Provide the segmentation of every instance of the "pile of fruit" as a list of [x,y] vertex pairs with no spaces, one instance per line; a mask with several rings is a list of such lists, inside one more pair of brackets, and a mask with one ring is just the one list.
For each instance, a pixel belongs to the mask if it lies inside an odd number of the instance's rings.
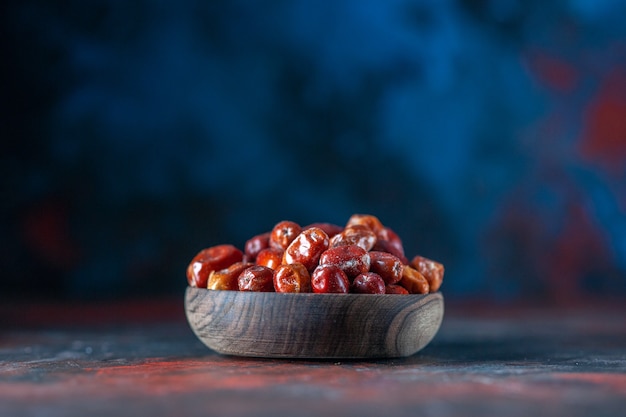
[[187,278],[190,286],[215,290],[228,290],[293,293],[419,294],[424,294],[437,291],[442,284],[444,269],[442,264],[418,255],[409,260],[405,255],[402,242],[398,235],[373,215],[353,214],[344,226],[327,223],[316,223],[303,227],[292,221],[285,220],[276,224],[271,231],[257,235],[248,240],[243,251],[232,245],[226,244],[203,249],[192,260],[187,269]]

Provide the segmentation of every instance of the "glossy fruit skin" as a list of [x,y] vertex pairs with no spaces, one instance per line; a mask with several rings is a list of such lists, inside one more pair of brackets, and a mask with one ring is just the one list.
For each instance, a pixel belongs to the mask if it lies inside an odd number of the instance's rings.
[[246,260],[250,262],[254,262],[261,251],[269,247],[269,243],[271,232],[266,232],[255,236],[246,241],[244,248],[244,253]]
[[333,265],[338,267],[351,279],[370,270],[370,257],[369,253],[359,246],[355,245],[348,245],[344,246],[340,246],[328,249],[321,254],[319,262],[322,265]]
[[316,227],[312,227],[301,232],[291,243],[285,250],[282,263],[287,264],[302,263],[310,273],[316,268],[321,254],[329,247],[329,239],[327,234],[320,228]]
[[270,268],[274,270],[281,265],[284,252],[283,250],[274,248],[266,248],[259,252],[256,258],[256,264],[264,266]]
[[395,284],[401,280],[404,266],[401,260],[397,257],[388,252],[376,251],[370,251],[369,254],[371,262],[370,267],[370,271],[377,273],[382,277],[386,285]]
[[440,263],[418,255],[412,259],[410,265],[418,271],[425,277],[429,284],[430,292],[434,292],[438,290],[443,282],[444,270],[444,266]]
[[377,241],[372,250],[388,252],[399,258],[404,265],[408,264],[408,260],[405,255],[403,244],[400,238],[392,229],[387,227],[383,227],[381,231],[377,235]]
[[187,266],[186,274],[189,286],[220,290],[338,293],[352,292],[359,293],[392,294],[422,294],[438,291],[442,284],[445,269],[442,264],[419,255],[409,261],[406,257],[401,239],[392,229],[382,224],[376,216],[364,214],[353,214],[344,226],[331,223],[312,223],[302,228],[298,223],[286,220],[278,223],[268,232],[258,234],[247,240],[243,252],[234,246],[226,244],[204,249],[197,254]]
[[245,262],[236,262],[228,267],[217,271],[213,271],[209,276],[208,281],[207,288],[213,290],[230,290],[234,291],[239,289],[238,278],[241,273],[247,268],[253,266],[253,264]]
[[238,277],[238,287],[239,291],[270,292],[274,291],[273,279],[274,271],[270,268],[260,265],[253,265],[243,270]]
[[373,272],[365,272],[367,273],[360,274],[355,277],[352,283],[350,288],[350,292],[354,293],[363,294],[385,294],[385,282],[381,276]]
[[311,282],[313,293],[348,293],[350,288],[350,283],[346,274],[338,267],[334,265],[319,265],[313,272],[311,276]]
[[192,260],[189,264],[186,273],[188,282],[191,287],[207,288],[209,276],[212,272],[226,268],[235,263],[243,261],[243,253],[233,245],[225,244],[215,246],[201,250]]
[[294,239],[301,233],[302,229],[300,225],[292,221],[281,221],[275,225],[271,232],[269,242],[270,247],[285,250]]
[[370,251],[374,246],[377,240],[375,233],[367,226],[357,224],[357,225],[348,226],[340,233],[336,235],[331,239],[330,246],[333,247],[355,245],[362,247],[366,251]]
[[330,223],[319,222],[317,223],[312,223],[302,228],[305,230],[313,227],[317,227],[325,231],[327,235],[331,238],[343,231],[344,227],[336,224]]
[[428,282],[424,276],[420,272],[413,268],[409,266],[405,266],[403,269],[402,279],[401,279],[400,283],[403,287],[407,289],[410,294],[425,294],[429,292],[429,286]]
[[405,295],[409,294],[408,290],[401,286],[401,285],[396,284],[392,284],[390,285],[386,285],[385,288],[385,294],[398,294]]
[[381,221],[377,217],[373,215],[363,214],[353,214],[348,220],[345,227],[349,227],[355,225],[362,225],[367,227],[371,230],[377,235],[384,227]]
[[274,290],[277,292],[286,293],[312,293],[311,278],[310,274],[304,265],[299,263],[298,263],[280,265],[274,272],[273,279]]

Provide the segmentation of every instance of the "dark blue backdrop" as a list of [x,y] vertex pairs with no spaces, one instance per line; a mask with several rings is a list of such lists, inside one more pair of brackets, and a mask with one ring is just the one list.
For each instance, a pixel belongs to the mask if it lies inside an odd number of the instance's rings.
[[585,295],[626,294],[626,49],[625,2],[609,0],[543,1],[367,1],[363,0],[227,1],[58,1],[28,0],[2,5],[3,87],[2,130],[2,295],[49,295],[57,297],[113,297],[175,293],[185,287],[185,265],[200,248],[227,242],[242,246],[247,237],[272,227],[279,220],[344,222],[351,213],[373,213],[400,233],[409,254],[419,253],[443,262],[447,268],[444,292],[452,298],[483,296],[506,301],[525,297],[570,303]]

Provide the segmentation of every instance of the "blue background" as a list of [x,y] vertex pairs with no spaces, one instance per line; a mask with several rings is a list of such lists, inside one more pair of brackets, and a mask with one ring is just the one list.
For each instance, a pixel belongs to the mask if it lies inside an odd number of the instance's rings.
[[287,218],[303,224],[320,221],[343,224],[352,213],[373,213],[402,236],[407,254],[421,254],[446,264],[445,294],[452,299],[487,298],[504,302],[526,299],[571,304],[589,295],[596,297],[626,295],[626,24],[626,3],[617,0],[525,1],[310,0],[276,1],[29,1],[10,1],[2,7],[3,86],[1,179],[2,223],[0,263],[4,297],[104,298],[174,294],[185,288],[184,268],[199,249],[221,243],[243,244],[246,239]]

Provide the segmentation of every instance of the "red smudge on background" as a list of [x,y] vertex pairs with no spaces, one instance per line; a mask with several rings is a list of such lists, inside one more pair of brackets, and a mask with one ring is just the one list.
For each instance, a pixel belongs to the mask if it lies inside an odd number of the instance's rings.
[[22,229],[21,234],[26,245],[34,255],[47,264],[57,268],[69,269],[78,261],[79,255],[78,247],[70,233],[69,210],[66,204],[56,199],[52,198],[37,204],[26,211],[21,224]]
[[610,173],[619,174],[626,168],[626,68],[616,68],[602,81],[596,93],[587,105],[584,116],[584,129],[579,148],[582,158],[588,161],[594,161],[605,167]]
[[32,302],[19,302],[15,303],[7,302],[0,304],[0,316],[5,319],[0,325],[0,330],[4,328],[36,329],[47,328],[51,326],[72,327],[87,327],[126,326],[140,323],[144,324],[186,322],[184,308],[180,297],[153,297],[147,298],[120,299],[113,301],[86,301],[67,303],[60,301],[43,302],[39,300]]
[[559,379],[565,382],[588,383],[590,386],[599,387],[606,390],[611,390],[626,395],[626,375],[622,374],[615,374],[595,372],[586,373],[580,372],[574,372],[570,373],[555,373],[550,376],[556,379]]
[[543,270],[547,272],[548,289],[552,299],[558,302],[568,302],[577,301],[584,296],[584,290],[582,282],[594,269],[609,263],[608,252],[605,240],[589,215],[580,204],[570,204],[564,214],[563,225],[555,240],[551,242],[543,258]]
[[[603,178],[616,201],[626,211],[626,198],[619,190],[623,184],[623,175],[626,171],[626,67],[622,64],[612,64],[609,72],[598,75],[593,64],[597,56],[575,56],[569,61],[536,47],[524,55],[530,72],[553,98],[560,97],[537,124],[528,142],[534,146],[529,150],[535,163],[522,183],[509,193],[493,226],[487,245],[491,250],[502,240],[513,242],[520,258],[519,263],[538,280],[550,300],[563,304],[581,302],[594,286],[594,276],[606,278],[615,264],[607,232],[594,217],[594,202],[589,189],[573,175],[571,168],[604,169],[607,176]],[[587,99],[581,95],[583,78],[586,86],[596,79],[597,87]],[[570,145],[572,126],[582,128],[575,149]],[[543,196],[537,194],[538,188],[542,190]]]
[[[606,232],[598,223],[590,206],[589,198],[564,166],[548,154],[546,158],[540,158],[534,172],[527,181],[512,191],[496,217],[487,237],[486,244],[488,256],[504,259],[504,264],[491,275],[500,276],[511,266],[506,262],[517,263],[529,276],[528,286],[533,286],[532,281],[541,282],[542,295],[551,301],[562,305],[582,303],[588,297],[590,288],[594,289],[593,276],[604,276],[613,263],[612,254]],[[539,183],[548,197],[543,203],[536,193]],[[503,241],[512,243],[502,246]],[[516,259],[507,262],[512,256]]]
[[534,51],[527,55],[527,61],[529,65],[530,69],[533,74],[541,83],[558,92],[565,93],[573,91],[579,83],[580,75],[577,69],[572,65],[563,59],[553,56],[541,51]]

